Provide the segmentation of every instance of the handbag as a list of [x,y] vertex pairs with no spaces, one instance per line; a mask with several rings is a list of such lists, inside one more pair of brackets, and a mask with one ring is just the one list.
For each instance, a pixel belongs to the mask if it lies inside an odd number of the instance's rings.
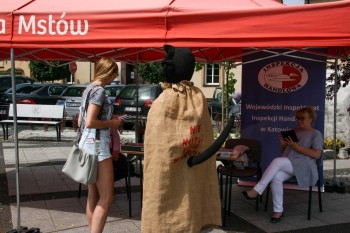
[[128,177],[128,165],[129,167],[130,177],[134,176],[135,174],[135,169],[134,165],[130,162],[129,164],[126,157],[126,156],[122,154],[119,154],[119,158],[115,160],[113,160],[114,178],[114,181],[117,181],[124,178]]
[[[113,158],[112,163],[113,161],[114,178],[114,182],[124,178],[128,178],[128,166],[129,168],[129,173],[130,177],[135,175],[134,174],[135,169],[132,163],[127,158],[124,154],[120,153],[120,143],[121,143],[120,139],[120,135],[118,131],[116,130],[112,130],[110,136],[111,143],[110,144],[110,151],[112,155],[114,151],[118,151],[118,157],[117,159]],[[119,119],[122,119],[122,117],[118,116]]]
[[88,184],[96,183],[97,173],[98,156],[93,154],[86,153],[83,149],[79,148],[77,144],[75,143],[72,148],[69,154],[66,162],[62,170],[66,175],[77,182],[87,185]]
[[[85,107],[82,112],[80,124],[74,144],[69,154],[66,162],[62,169],[62,172],[75,181],[86,185],[96,183],[97,175],[98,155],[94,154],[90,154],[85,151],[81,148],[79,148],[78,143],[80,141],[81,133],[81,128],[84,116],[88,106],[87,101],[91,92],[93,88],[92,87],[87,96],[84,105]],[[102,110],[100,110],[99,117],[101,116]],[[97,135],[97,129],[96,132]]]

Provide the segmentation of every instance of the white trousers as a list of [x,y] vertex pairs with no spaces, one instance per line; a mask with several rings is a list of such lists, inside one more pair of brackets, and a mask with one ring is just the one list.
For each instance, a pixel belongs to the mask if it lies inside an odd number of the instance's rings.
[[285,157],[278,157],[273,160],[264,173],[261,179],[254,188],[257,192],[261,195],[271,181],[271,185],[270,185],[273,198],[273,208],[274,212],[283,212],[283,182],[288,179],[294,176],[294,171],[291,163],[289,159]]

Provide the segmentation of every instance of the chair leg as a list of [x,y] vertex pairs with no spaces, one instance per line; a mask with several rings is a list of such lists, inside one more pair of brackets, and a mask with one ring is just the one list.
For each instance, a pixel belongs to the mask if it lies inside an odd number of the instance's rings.
[[221,189],[220,187],[221,191],[220,189],[221,195],[221,199],[223,199],[223,176],[221,173],[220,177]]
[[220,183],[220,198],[222,201],[223,197],[223,175],[222,174],[218,172],[218,175]]
[[80,198],[81,197],[81,193],[82,185],[83,184],[79,183],[78,194],[78,198]]
[[[258,211],[259,202],[259,198],[262,203],[261,199],[262,201],[262,195],[258,194],[257,198],[256,196],[255,210]],[[257,178],[257,183],[258,183],[260,179],[259,178],[258,176]]]
[[9,130],[8,131],[9,126],[10,125],[6,124],[6,140],[8,140]]
[[310,186],[309,189],[309,194],[308,209],[308,215],[307,219],[310,220],[311,218],[311,209],[312,195],[312,186]]
[[130,175],[131,157],[130,159],[129,155],[127,155],[127,161],[128,165],[127,166],[128,176],[127,181],[128,179],[128,185],[127,192],[129,196],[128,205],[129,203],[129,218],[132,217],[131,196],[131,186]]
[[3,137],[5,141],[6,139],[6,137],[5,134],[6,136],[5,131],[5,127],[3,123],[2,125],[3,133]]
[[319,207],[320,212],[324,211],[323,210],[322,205],[321,192],[321,188],[320,179],[318,182],[318,193]]
[[226,218],[227,212],[226,210],[227,206],[228,186],[228,177],[226,174],[225,187],[225,195],[224,199],[223,212],[222,216],[223,220],[222,220],[224,228],[226,225]]
[[232,189],[232,179],[233,179],[231,175],[230,177],[229,192],[228,207],[228,211],[227,215],[230,216],[231,199]]
[[266,189],[266,193],[265,202],[264,210],[267,211],[268,207],[269,196],[270,190],[270,185],[269,183]]
[[129,189],[128,177],[123,178],[125,179],[125,186],[126,190],[127,198],[130,199],[130,195],[128,191]]

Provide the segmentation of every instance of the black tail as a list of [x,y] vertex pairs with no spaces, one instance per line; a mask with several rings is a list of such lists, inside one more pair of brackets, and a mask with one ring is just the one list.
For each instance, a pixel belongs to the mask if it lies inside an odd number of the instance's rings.
[[205,161],[215,154],[220,148],[227,138],[231,130],[231,129],[234,125],[235,120],[235,116],[236,115],[232,114],[227,124],[224,129],[220,135],[214,142],[211,146],[201,153],[200,154],[189,158],[187,161],[188,166],[191,167],[195,165],[197,165]]

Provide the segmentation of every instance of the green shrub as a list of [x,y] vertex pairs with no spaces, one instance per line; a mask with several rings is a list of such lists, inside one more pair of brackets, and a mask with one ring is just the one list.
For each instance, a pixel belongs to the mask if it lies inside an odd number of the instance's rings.
[[[324,142],[324,148],[327,149],[335,149],[333,148],[334,144],[333,146],[334,141],[333,138],[326,138]],[[344,147],[345,145],[345,143],[339,139],[336,139],[336,152],[338,153],[340,148]]]

